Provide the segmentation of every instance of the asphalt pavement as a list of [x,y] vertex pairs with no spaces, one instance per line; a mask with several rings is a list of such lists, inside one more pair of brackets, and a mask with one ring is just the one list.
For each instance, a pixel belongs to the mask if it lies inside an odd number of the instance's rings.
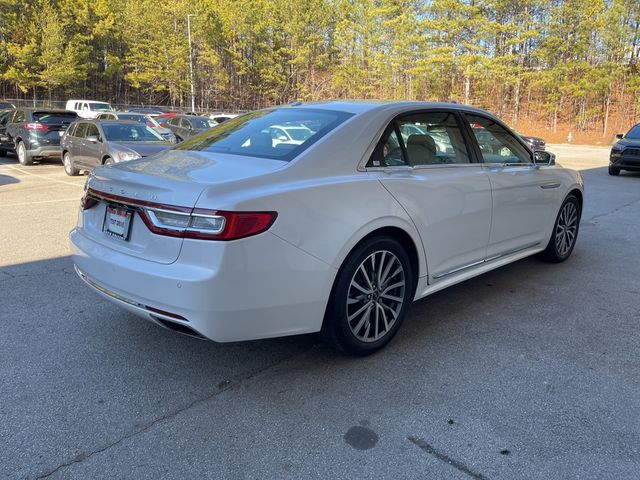
[[386,349],[368,358],[349,358],[336,353],[312,335],[233,344],[218,344],[178,335],[133,316],[93,293],[74,275],[66,236],[75,223],[84,177],[69,178],[57,163],[20,167],[12,156],[0,160],[0,478],[75,478],[356,479],[636,479],[640,477],[640,254],[640,174],[607,175],[607,148],[551,146],[561,164],[581,170],[586,182],[585,208],[577,245],[569,261],[554,266],[531,257],[415,302],[399,334]]

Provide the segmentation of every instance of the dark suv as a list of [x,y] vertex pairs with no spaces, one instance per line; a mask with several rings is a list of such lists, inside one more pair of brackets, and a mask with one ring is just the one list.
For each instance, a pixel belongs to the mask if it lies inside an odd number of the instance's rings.
[[609,175],[618,176],[621,170],[636,171],[640,171],[640,122],[634,126],[625,134],[617,134],[616,137],[618,140],[612,147],[610,154],[610,162],[608,170]]
[[61,159],[60,140],[70,123],[77,119],[77,114],[71,111],[52,109],[21,108],[14,111],[6,123],[6,131],[0,147],[5,150],[15,150],[21,165],[31,165],[35,159],[48,158]]
[[208,130],[213,126],[209,119],[204,117],[188,115],[176,115],[167,119],[165,123],[161,123],[161,125],[171,130],[175,135],[178,143],[193,136]]

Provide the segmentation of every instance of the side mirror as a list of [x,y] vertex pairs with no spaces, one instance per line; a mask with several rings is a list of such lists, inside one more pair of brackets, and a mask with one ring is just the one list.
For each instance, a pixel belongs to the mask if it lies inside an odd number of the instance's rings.
[[534,163],[537,165],[543,165],[550,166],[555,165],[555,161],[556,157],[555,154],[546,151],[536,150],[534,153]]
[[87,137],[87,141],[91,142],[92,143],[98,143],[99,141],[99,137],[94,135],[92,136]]
[[616,133],[615,136],[615,138],[619,140],[624,138],[624,133]]

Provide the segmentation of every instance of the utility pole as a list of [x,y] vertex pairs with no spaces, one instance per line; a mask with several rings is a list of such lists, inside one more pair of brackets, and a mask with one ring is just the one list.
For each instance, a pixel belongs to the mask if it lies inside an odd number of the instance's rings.
[[191,106],[191,111],[195,113],[195,90],[194,86],[193,63],[192,46],[191,35],[191,31],[190,18],[197,15],[193,14],[188,14],[187,17],[188,37],[189,55],[190,77]]

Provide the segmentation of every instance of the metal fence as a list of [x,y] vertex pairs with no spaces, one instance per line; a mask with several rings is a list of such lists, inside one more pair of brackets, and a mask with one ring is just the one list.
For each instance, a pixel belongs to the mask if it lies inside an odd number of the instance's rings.
[[[24,99],[13,99],[7,98],[1,100],[11,103],[17,107],[51,108],[66,109],[66,101],[60,100],[54,100],[38,99],[34,100]],[[155,109],[167,112],[190,112],[192,109],[185,107],[173,107],[165,105],[131,104],[111,103],[112,107],[117,111],[125,111],[131,108],[144,108]],[[201,114],[208,113],[245,113],[246,111],[232,109],[223,111],[219,110],[210,110],[196,109],[195,113]]]

